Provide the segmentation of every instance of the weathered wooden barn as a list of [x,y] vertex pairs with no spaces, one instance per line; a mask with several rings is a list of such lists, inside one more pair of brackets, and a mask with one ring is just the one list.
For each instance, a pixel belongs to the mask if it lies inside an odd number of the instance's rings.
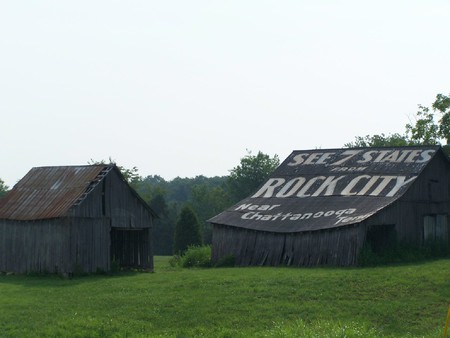
[[124,267],[133,267],[153,270],[152,237],[152,223],[155,215],[150,208],[127,183],[120,171],[115,165],[91,165],[87,166],[34,167],[0,201],[0,271],[23,273],[35,272],[42,273],[70,273],[108,271],[117,264]]
[[279,265],[308,266],[325,265],[352,266],[358,264],[358,257],[363,247],[368,245],[377,253],[396,243],[405,243],[413,247],[419,247],[435,241],[447,246],[449,241],[448,218],[450,211],[450,161],[439,146],[424,147],[326,149],[295,151],[280,165],[266,182],[252,195],[208,221],[213,224],[212,259],[216,262],[227,256],[234,256],[237,265]]

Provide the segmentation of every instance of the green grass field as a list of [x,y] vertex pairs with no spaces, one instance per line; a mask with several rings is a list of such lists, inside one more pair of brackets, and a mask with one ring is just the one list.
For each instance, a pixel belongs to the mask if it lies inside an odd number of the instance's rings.
[[226,337],[441,337],[450,301],[450,260],[441,260],[420,264],[371,268],[344,269],[340,268],[229,268],[189,269],[173,268],[169,266],[167,257],[155,257],[155,273],[124,273],[112,276],[100,275],[65,279],[55,276],[0,276],[0,336],[81,336],[85,337],[114,336]]

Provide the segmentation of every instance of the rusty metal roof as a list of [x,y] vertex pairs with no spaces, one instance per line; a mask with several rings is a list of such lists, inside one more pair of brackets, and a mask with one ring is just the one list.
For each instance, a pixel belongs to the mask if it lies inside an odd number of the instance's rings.
[[31,169],[6,195],[3,199],[0,199],[0,219],[23,220],[35,220],[61,217],[66,216],[70,208],[82,199],[103,170],[112,167],[105,165],[90,165],[86,166],[68,166],[46,167],[36,167]]
[[439,154],[446,158],[439,146],[425,146],[421,147],[330,149],[322,149],[295,151],[280,165],[263,185],[250,196],[208,221],[212,223],[248,229],[275,232],[297,232],[329,229],[359,223],[385,208],[404,194],[432,159]]

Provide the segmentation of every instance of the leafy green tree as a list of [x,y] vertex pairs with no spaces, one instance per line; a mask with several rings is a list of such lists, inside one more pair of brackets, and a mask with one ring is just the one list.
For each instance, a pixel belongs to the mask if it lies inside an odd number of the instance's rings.
[[130,169],[122,166],[117,165],[116,161],[109,157],[109,161],[108,164],[105,160],[97,161],[96,161],[92,159],[88,162],[88,164],[93,165],[116,165],[126,180],[130,185],[131,186],[136,189],[142,179],[143,178],[139,175],[138,168],[135,166]]
[[240,164],[231,170],[228,179],[227,185],[231,197],[234,202],[236,202],[248,196],[258,188],[279,165],[280,163],[278,155],[270,156],[259,151],[257,155],[253,155],[248,150],[248,154],[240,160]]
[[356,136],[354,142],[345,143],[344,147],[352,148],[363,147],[373,147],[396,146],[408,146],[408,141],[406,136],[398,134],[398,133],[386,135],[382,133],[378,135],[367,135],[364,137]]
[[450,97],[442,94],[437,94],[431,108],[419,104],[419,109],[416,114],[415,123],[406,125],[406,130],[410,144],[416,145],[425,144],[442,144],[444,139],[447,145],[450,143]]
[[[435,100],[430,108],[422,105],[418,105],[418,110],[414,118],[414,123],[409,123],[405,125],[405,134],[403,135],[397,133],[390,135],[381,134],[372,136],[368,135],[364,137],[356,137],[354,142],[346,143],[344,147],[370,147],[393,146],[422,145],[433,145],[442,144],[445,139],[446,145],[450,144],[450,97],[442,94],[437,94]],[[448,147],[444,147],[444,150],[449,151]]]
[[210,218],[216,215],[232,205],[229,195],[224,188],[224,184],[216,185],[211,182],[193,185],[191,194],[192,196],[192,207],[198,216],[203,230],[203,238],[205,244],[210,244],[212,239],[212,229],[210,224],[206,221]]
[[4,182],[1,178],[0,181],[0,198],[4,195],[5,195],[9,188]]
[[439,93],[436,97],[435,101],[432,105],[433,110],[438,112],[442,115],[439,121],[439,135],[446,140],[446,145],[450,144],[450,97]]
[[175,230],[174,243],[174,252],[178,254],[183,254],[188,248],[190,246],[202,245],[202,241],[200,229],[200,224],[196,215],[190,206],[186,205],[182,209],[176,224]]
[[415,120],[415,124],[407,124],[406,127],[407,136],[409,139],[409,143],[413,145],[421,145],[419,144],[432,145],[439,144],[439,125],[435,122],[435,118],[433,112],[427,107],[419,105],[419,109],[416,114]]

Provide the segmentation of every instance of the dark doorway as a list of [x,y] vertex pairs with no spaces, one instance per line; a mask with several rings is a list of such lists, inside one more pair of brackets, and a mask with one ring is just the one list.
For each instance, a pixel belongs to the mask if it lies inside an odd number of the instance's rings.
[[387,225],[376,225],[369,228],[367,233],[366,242],[370,247],[373,252],[377,254],[382,253],[382,252],[394,247],[396,242],[396,238],[395,225],[393,224],[389,224]]
[[130,229],[112,228],[111,233],[111,261],[117,263],[122,267],[131,268],[146,268],[151,267],[151,260],[149,248],[149,229]]

